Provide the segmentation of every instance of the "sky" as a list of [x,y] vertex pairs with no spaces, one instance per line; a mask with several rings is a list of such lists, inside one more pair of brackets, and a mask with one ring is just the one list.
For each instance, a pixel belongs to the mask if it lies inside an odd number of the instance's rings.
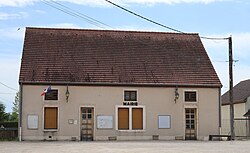
[[[11,112],[16,92],[19,88],[18,80],[25,32],[26,27],[66,28],[89,29],[118,30],[153,31],[168,32],[174,32],[170,30],[156,25],[141,19],[118,8],[103,0],[9,0],[0,0],[0,102],[4,103],[7,112]],[[200,36],[226,38],[232,35],[233,45],[233,57],[235,61],[233,66],[234,78],[234,85],[242,81],[250,78],[250,63],[249,59],[250,55],[250,0],[109,0],[137,13],[169,27],[188,33],[199,33]],[[228,40],[213,40],[201,39],[211,61],[220,79],[223,86],[222,93],[226,92],[229,88],[228,55]],[[65,13],[66,7],[62,8],[62,5],[81,14],[81,17],[71,13]]]

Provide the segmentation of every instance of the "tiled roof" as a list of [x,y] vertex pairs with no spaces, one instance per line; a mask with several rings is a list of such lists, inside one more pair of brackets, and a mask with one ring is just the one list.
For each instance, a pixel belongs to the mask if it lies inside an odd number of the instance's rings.
[[[245,103],[247,99],[250,95],[250,79],[248,80],[246,80],[242,81],[235,86],[233,88],[233,103]],[[229,91],[226,92],[226,93],[222,95],[222,105],[228,105],[230,103],[229,96]]]
[[69,83],[108,84],[147,85],[192,85],[220,87],[221,84],[198,35],[199,34],[184,34],[174,33],[152,32],[121,31],[101,30],[65,29],[35,28],[27,28],[26,30],[19,82],[22,83],[42,83],[46,82],[53,83]]

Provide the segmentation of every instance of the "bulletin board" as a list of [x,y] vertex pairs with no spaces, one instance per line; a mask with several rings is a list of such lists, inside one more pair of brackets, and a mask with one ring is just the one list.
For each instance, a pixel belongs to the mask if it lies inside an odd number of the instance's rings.
[[28,115],[28,129],[38,129],[38,115]]
[[159,115],[158,118],[158,128],[161,129],[167,129],[171,128],[171,119],[170,115]]
[[97,118],[97,129],[113,129],[113,116],[106,116],[98,115]]

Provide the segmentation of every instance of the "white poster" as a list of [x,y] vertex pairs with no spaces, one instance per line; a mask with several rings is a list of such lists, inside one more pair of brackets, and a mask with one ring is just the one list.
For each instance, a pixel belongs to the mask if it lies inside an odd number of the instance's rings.
[[38,115],[28,115],[28,129],[38,129]]
[[97,128],[100,129],[112,129],[113,127],[113,116],[97,116]]
[[171,122],[170,115],[159,115],[158,118],[158,128],[171,128]]

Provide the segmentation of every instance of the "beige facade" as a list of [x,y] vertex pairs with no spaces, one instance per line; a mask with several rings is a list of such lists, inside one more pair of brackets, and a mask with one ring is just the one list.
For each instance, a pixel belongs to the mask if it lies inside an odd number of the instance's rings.
[[[248,100],[246,103],[242,103],[234,104],[234,115],[235,121],[234,119],[235,135],[238,136],[248,136],[249,134],[249,121],[244,119],[248,119],[247,118],[243,116],[248,110],[249,108],[249,97]],[[230,105],[223,105],[222,108],[222,129],[221,133],[224,134],[230,134]]]
[[[179,87],[178,92],[179,96],[175,103],[175,92],[176,88],[172,87],[135,87],[105,86],[68,86],[69,98],[67,103],[65,94],[67,89],[67,86],[59,85],[51,85],[52,89],[58,89],[58,100],[55,101],[45,100],[41,93],[48,86],[36,85],[22,85],[22,109],[22,115],[21,140],[81,140],[82,108],[93,108],[93,140],[107,140],[111,139],[120,140],[148,140],[157,139],[164,140],[185,139],[186,127],[186,117],[185,110],[188,108],[194,108],[196,117],[195,121],[196,137],[199,140],[207,140],[210,134],[219,134],[219,88],[197,88]],[[129,130],[118,130],[118,108],[129,108],[129,112],[134,108],[141,108],[143,111],[143,129],[135,130],[129,128]],[[47,107],[57,107],[58,113],[58,124],[57,129],[49,130],[44,130],[44,109]],[[125,90],[137,91],[137,106],[128,106],[123,104],[124,98],[124,92]],[[184,97],[185,91],[195,91],[197,95],[197,99],[196,102],[185,102]],[[162,124],[168,124],[169,128],[159,128],[159,116],[167,116],[167,122],[162,122]],[[109,120],[107,126],[105,122],[105,116]],[[129,121],[131,127],[131,121]],[[132,118],[130,114],[130,119]]]

